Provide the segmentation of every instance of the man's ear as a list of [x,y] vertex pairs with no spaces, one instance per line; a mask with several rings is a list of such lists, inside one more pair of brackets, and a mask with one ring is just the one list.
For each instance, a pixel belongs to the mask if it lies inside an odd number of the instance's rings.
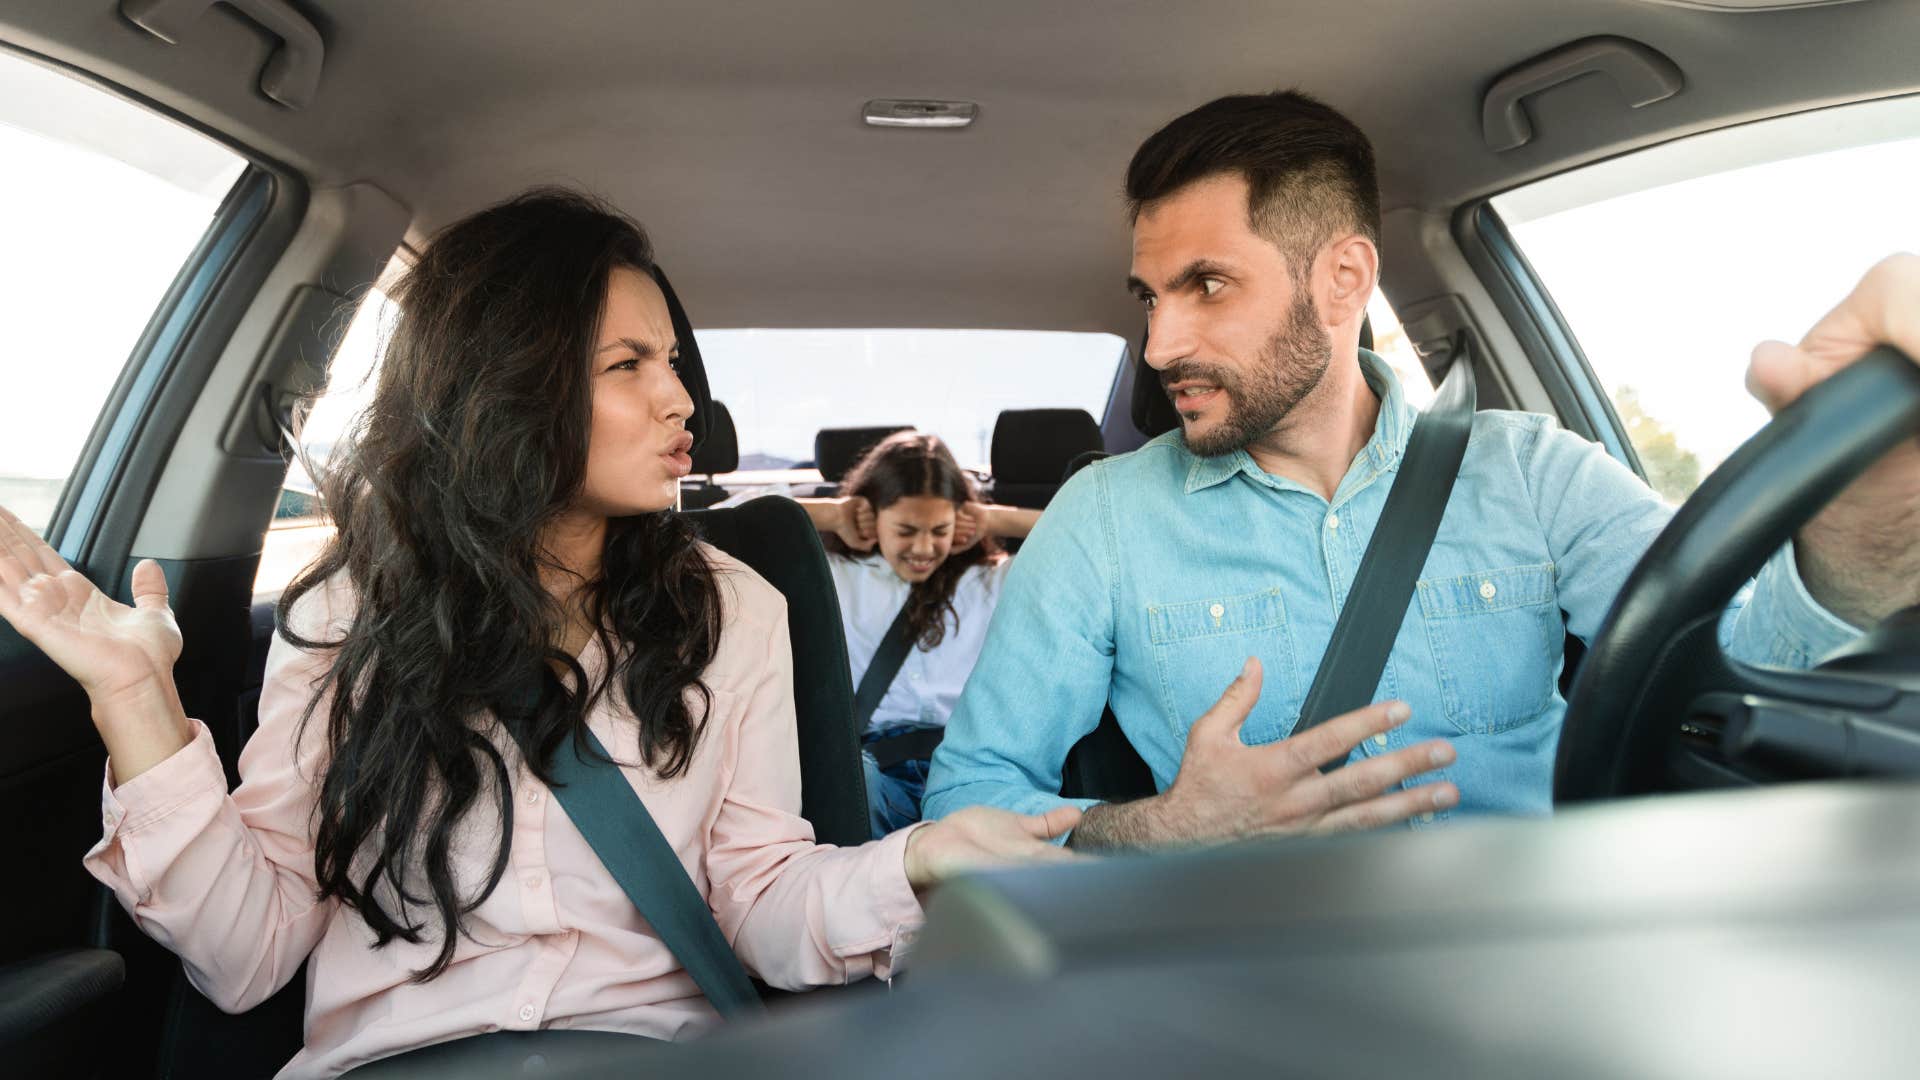
[[1377,247],[1361,234],[1351,234],[1332,241],[1320,254],[1324,273],[1320,275],[1318,300],[1323,320],[1328,326],[1340,326],[1361,319],[1376,287],[1379,262]]

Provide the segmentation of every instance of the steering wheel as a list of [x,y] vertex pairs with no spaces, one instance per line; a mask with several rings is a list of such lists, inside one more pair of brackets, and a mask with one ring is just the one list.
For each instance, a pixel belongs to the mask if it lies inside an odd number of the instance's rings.
[[1590,647],[1571,694],[1557,750],[1553,795],[1557,805],[1683,787],[1710,787],[1816,777],[1895,773],[1920,776],[1920,604],[1900,612],[1810,672],[1755,667],[1728,658],[1716,635],[1726,605],[1777,549],[1845,486],[1901,441],[1920,432],[1920,369],[1895,349],[1883,347],[1809,390],[1733,454],[1679,510],[1633,571]]

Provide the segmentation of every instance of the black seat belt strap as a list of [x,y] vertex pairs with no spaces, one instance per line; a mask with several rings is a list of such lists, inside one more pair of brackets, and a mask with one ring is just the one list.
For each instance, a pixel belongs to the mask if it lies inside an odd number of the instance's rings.
[[897,676],[913,646],[908,623],[911,600],[910,596],[886,630],[858,685],[854,700],[855,732],[864,732],[877,708]]
[[570,739],[553,755],[554,795],[597,856],[715,1008],[729,1018],[762,1009],[762,1003],[746,972],[686,870],[633,787],[590,730],[585,732],[586,750]]
[[[1392,486],[1303,707],[1294,734],[1371,703],[1438,528],[1465,453],[1477,404],[1475,377],[1464,331],[1456,340],[1451,367],[1431,407],[1417,418]],[[1327,772],[1344,764],[1344,759],[1322,767]]]

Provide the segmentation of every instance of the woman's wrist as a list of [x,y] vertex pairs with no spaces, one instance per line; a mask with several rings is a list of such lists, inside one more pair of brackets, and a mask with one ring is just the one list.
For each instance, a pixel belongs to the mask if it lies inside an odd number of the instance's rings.
[[170,676],[157,675],[111,690],[89,691],[93,720],[107,748],[114,786],[123,784],[170,757],[192,741],[192,730]]

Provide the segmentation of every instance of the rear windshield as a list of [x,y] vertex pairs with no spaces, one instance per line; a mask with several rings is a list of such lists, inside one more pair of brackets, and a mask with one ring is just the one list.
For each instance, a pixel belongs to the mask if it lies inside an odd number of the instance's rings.
[[741,472],[784,470],[812,460],[815,434],[823,428],[903,425],[940,435],[963,466],[985,469],[989,461],[992,431],[1001,410],[1046,407],[1079,407],[1099,421],[1104,414],[1127,345],[1112,334],[1038,331],[870,329],[814,330],[730,329],[696,332],[714,398],[726,404],[738,431]]

